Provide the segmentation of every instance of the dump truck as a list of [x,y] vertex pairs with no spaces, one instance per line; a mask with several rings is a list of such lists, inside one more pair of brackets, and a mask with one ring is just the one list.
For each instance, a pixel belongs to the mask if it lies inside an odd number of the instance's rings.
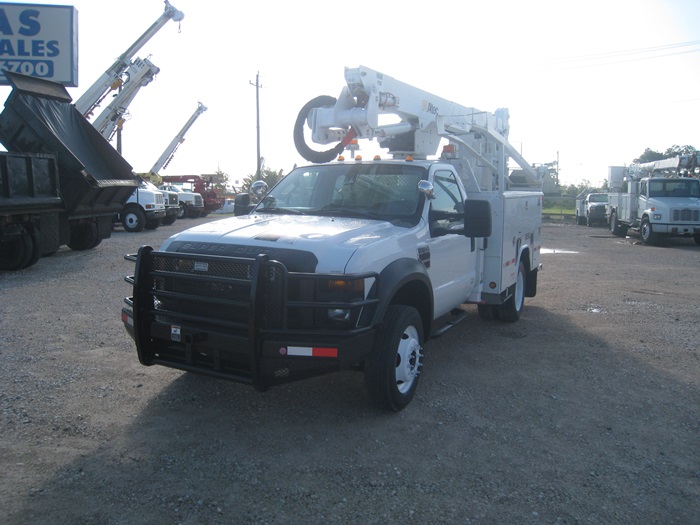
[[4,72],[13,88],[0,115],[0,141],[9,152],[0,154],[0,270],[13,271],[28,267],[41,257],[55,253],[63,244],[75,250],[85,250],[95,247],[111,235],[114,218],[140,183],[130,166],[123,158],[77,110],[65,88],[60,84],[16,73]]

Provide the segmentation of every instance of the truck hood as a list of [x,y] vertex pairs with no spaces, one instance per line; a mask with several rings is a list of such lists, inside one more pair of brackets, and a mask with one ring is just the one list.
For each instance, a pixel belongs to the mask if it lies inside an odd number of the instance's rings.
[[647,208],[654,206],[659,206],[666,207],[669,209],[700,209],[700,198],[694,197],[654,197],[647,200]]
[[253,257],[262,253],[285,264],[290,271],[342,273],[350,259],[357,249],[374,244],[392,235],[391,230],[399,228],[386,221],[335,217],[257,214],[223,219],[188,229],[169,238],[160,250],[178,252],[241,257]]

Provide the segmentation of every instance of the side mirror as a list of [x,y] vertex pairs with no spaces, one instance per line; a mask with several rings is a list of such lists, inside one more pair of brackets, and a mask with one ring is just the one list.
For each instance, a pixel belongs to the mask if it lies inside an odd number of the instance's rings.
[[257,197],[261,197],[265,195],[268,191],[268,187],[267,183],[261,180],[258,180],[253,183],[250,188],[250,192]]
[[492,232],[492,218],[490,202],[485,200],[477,200],[467,199],[464,203],[464,236],[471,238],[487,238],[491,236]]
[[236,194],[234,201],[234,216],[247,215],[251,210],[250,199],[250,195],[246,193]]

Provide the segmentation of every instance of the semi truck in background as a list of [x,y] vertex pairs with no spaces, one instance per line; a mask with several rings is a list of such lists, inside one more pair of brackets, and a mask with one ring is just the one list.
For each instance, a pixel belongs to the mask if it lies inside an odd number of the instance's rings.
[[[382,408],[397,412],[409,404],[415,393],[423,367],[423,345],[463,321],[467,303],[475,304],[482,319],[515,322],[522,316],[525,298],[535,296],[539,269],[543,174],[536,170],[508,143],[509,115],[505,108],[492,113],[461,106],[364,67],[345,69],[346,84],[338,98],[320,95],[301,108],[293,131],[298,152],[313,164],[292,170],[268,193],[262,180],[252,185],[262,198],[251,212],[199,226],[174,235],[157,250],[147,246],[127,257],[135,262],[135,274],[126,278],[133,288],[122,309],[122,322],[134,341],[141,364],[166,366],[247,384],[258,389],[343,369],[362,370],[370,399]],[[394,159],[345,160],[340,156],[353,139],[378,138]],[[316,151],[305,141],[307,128],[315,144],[334,144],[327,151]],[[398,117],[399,123],[379,125],[379,114]],[[441,140],[446,142],[439,160],[427,160],[438,151]],[[248,211],[245,195],[238,195],[237,206]],[[521,167],[511,172],[509,157]]]
[[[663,161],[626,166],[610,166],[608,170],[608,201],[606,209],[606,218],[613,236],[625,236],[630,229],[638,232],[641,240],[645,244],[658,244],[668,237],[692,237],[696,244],[700,245],[700,179],[677,175],[678,162],[676,158],[669,163]],[[669,177],[664,171],[672,164],[676,165]]]
[[114,218],[140,183],[129,165],[85,118],[78,112],[64,86],[45,80],[9,72],[5,73],[13,88],[0,115],[0,140],[9,153],[2,155],[0,189],[0,270],[19,270],[35,263],[40,257],[54,253],[64,244],[75,250],[83,250],[95,247],[111,235]]

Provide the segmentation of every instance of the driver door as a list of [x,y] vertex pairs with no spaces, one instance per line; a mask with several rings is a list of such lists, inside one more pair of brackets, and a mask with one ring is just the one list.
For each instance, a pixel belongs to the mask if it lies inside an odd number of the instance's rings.
[[[434,289],[435,318],[448,313],[455,306],[465,301],[476,284],[476,251],[472,253],[470,240],[463,235],[463,210],[465,197],[453,171],[439,170],[434,173],[434,199],[430,201],[430,238],[427,242],[430,252],[430,266],[428,270]],[[447,213],[453,216],[446,219]]]

